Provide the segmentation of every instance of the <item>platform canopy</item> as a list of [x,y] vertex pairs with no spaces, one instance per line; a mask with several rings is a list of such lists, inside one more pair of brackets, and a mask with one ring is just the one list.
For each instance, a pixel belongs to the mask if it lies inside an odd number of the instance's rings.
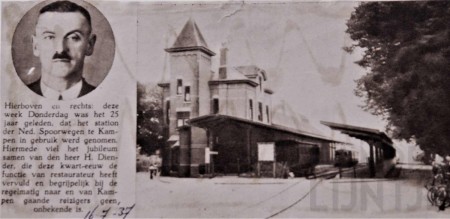
[[276,124],[267,124],[246,119],[232,116],[217,114],[209,114],[211,115],[206,115],[195,118],[193,118],[188,121],[189,124],[197,127],[210,129],[211,128],[219,129],[225,125],[230,124],[234,124],[254,127],[263,128],[276,132],[287,133],[294,136],[303,137],[307,137],[324,141],[331,143],[347,144],[348,143],[335,140],[321,135],[287,127]]
[[[388,137],[385,133],[375,129],[368,128],[343,124],[335,123],[331,122],[321,121],[321,124],[325,125],[329,127],[334,130],[340,131],[342,133],[361,140],[368,142],[380,142],[383,147],[386,148],[394,149],[392,140]],[[374,145],[377,147],[378,143]]]

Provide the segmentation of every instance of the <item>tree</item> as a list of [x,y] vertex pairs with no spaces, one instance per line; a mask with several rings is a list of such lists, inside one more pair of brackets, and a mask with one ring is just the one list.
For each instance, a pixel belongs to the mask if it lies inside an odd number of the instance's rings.
[[388,123],[387,129],[396,139],[413,140],[427,153],[436,153],[442,155],[450,154],[450,1],[435,1],[421,2],[372,2],[362,3],[355,9],[347,23],[347,32],[355,43],[345,49],[350,53],[358,47],[363,50],[362,60],[355,62],[366,69],[367,74],[358,79],[355,94],[365,99],[364,109],[375,115],[381,115]]
[[164,144],[163,134],[162,119],[162,108],[161,101],[162,95],[161,90],[157,87],[153,85],[145,85],[138,83],[137,88],[137,145],[141,147],[140,150],[140,154],[144,153],[150,155],[154,153],[156,149],[161,149]]

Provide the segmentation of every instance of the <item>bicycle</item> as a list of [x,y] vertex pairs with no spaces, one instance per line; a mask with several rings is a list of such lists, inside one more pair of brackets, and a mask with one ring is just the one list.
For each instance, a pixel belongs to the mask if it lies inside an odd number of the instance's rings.
[[438,206],[441,210],[441,208],[446,209],[444,208],[450,207],[450,173],[444,170],[442,166],[433,167],[433,177],[426,182],[425,187],[428,191],[427,194],[427,198],[433,206]]

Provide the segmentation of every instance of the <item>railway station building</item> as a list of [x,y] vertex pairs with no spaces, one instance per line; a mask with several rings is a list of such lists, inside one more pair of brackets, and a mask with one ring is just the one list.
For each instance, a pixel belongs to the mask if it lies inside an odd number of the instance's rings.
[[173,46],[165,50],[169,55],[169,70],[166,79],[157,84],[163,89],[163,104],[165,135],[167,142],[166,146],[162,149],[163,163],[162,174],[184,177],[198,177],[204,174],[243,174],[265,176],[276,176],[276,169],[281,167],[305,169],[316,164],[332,164],[334,159],[334,152],[336,145],[342,143],[313,132],[294,128],[279,124],[273,121],[274,112],[272,104],[272,97],[274,93],[267,84],[270,79],[264,70],[255,65],[243,66],[227,66],[227,48],[223,48],[219,51],[220,67],[212,70],[211,60],[217,54],[209,48],[197,24],[191,18],[185,25],[174,42]]

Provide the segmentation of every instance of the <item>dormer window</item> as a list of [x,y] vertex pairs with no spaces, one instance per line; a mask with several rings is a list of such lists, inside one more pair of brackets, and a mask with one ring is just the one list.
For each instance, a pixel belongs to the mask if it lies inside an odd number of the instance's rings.
[[177,89],[176,91],[177,95],[181,95],[183,91],[183,84],[182,79],[177,79]]

